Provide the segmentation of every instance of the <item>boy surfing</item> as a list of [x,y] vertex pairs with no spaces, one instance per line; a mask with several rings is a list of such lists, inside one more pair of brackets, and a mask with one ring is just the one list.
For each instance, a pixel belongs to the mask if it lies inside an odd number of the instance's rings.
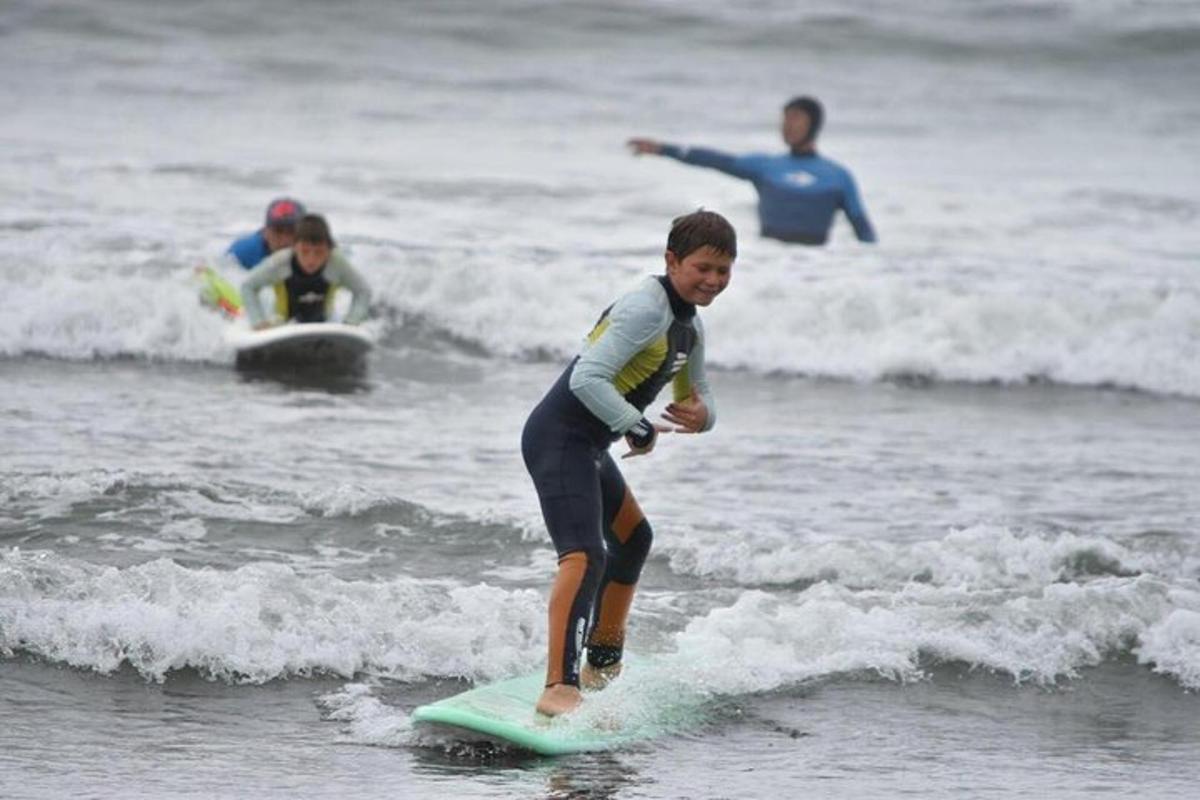
[[[696,307],[709,305],[727,287],[736,255],[736,233],[727,220],[714,212],[700,210],[674,220],[666,243],[664,274],[648,278],[605,310],[580,351],[530,414],[522,435],[522,454],[537,491],[543,515],[559,559],[549,603],[549,648],[545,688],[535,707],[549,717],[569,712],[582,702],[580,686],[596,689],[615,677],[621,669],[626,622],[637,583],[651,543],[651,528],[607,449],[623,436],[629,448],[622,458],[648,455],[662,432],[697,433],[710,430],[715,422],[715,407],[704,369],[705,335]],[[661,416],[668,424],[650,422],[643,413],[667,383],[673,385],[673,400]]]

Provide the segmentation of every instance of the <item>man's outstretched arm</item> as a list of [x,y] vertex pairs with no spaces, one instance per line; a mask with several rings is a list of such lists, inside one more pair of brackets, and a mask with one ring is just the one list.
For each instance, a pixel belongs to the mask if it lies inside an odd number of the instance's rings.
[[633,138],[626,143],[635,155],[650,154],[665,156],[688,164],[715,169],[735,177],[753,181],[757,173],[753,166],[752,157],[736,156],[712,149],[695,147],[684,147],[643,138]]

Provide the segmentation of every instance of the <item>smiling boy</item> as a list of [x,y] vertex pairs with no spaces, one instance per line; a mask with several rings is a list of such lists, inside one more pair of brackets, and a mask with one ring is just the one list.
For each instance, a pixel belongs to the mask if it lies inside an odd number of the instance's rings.
[[326,221],[321,215],[307,214],[297,223],[295,244],[269,256],[249,273],[242,285],[242,302],[249,324],[256,329],[270,327],[257,293],[264,287],[273,286],[276,298],[275,312],[282,321],[293,320],[303,323],[327,321],[336,290],[343,286],[352,291],[353,301],[344,321],[348,324],[357,324],[366,319],[369,307],[370,289],[363,277],[336,248]]
[[[608,451],[610,444],[623,436],[630,449],[622,458],[652,453],[660,432],[698,433],[713,428],[716,411],[704,372],[705,334],[695,307],[708,305],[727,287],[736,255],[736,233],[720,214],[702,210],[674,219],[667,242],[665,275],[646,278],[639,287],[621,297],[601,315],[580,352],[529,416],[522,435],[522,453],[538,494],[543,516],[558,555],[558,568],[549,603],[549,652],[545,688],[536,710],[551,717],[571,710],[583,700],[579,686],[600,687],[620,672],[627,616],[652,537],[650,527]],[[671,425],[654,424],[643,415],[646,408],[669,382],[675,399],[661,416]],[[587,664],[581,663],[586,642]]]

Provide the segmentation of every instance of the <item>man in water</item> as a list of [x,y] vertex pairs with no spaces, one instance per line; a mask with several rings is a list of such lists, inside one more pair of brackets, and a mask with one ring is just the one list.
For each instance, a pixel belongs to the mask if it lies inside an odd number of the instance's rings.
[[716,169],[738,178],[752,181],[759,195],[758,209],[762,235],[790,243],[813,245],[825,245],[837,209],[844,210],[860,242],[876,242],[875,233],[867,216],[851,173],[839,164],[816,154],[816,140],[824,120],[823,107],[815,98],[797,97],[786,104],[783,110],[782,136],[791,153],[778,155],[755,154],[735,156],[709,149],[681,147],[644,138],[630,139],[628,145],[634,153],[663,155],[690,164]]
[[[704,370],[705,333],[695,308],[708,305],[727,287],[736,253],[736,232],[720,214],[701,210],[674,220],[667,242],[665,274],[646,278],[637,288],[621,297],[601,315],[578,354],[528,417],[522,436],[522,453],[538,494],[543,516],[559,558],[549,603],[549,651],[545,688],[535,708],[549,717],[571,711],[583,700],[579,687],[598,688],[614,678],[621,668],[627,614],[651,541],[651,528],[609,453],[609,445],[623,436],[630,450],[622,458],[650,454],[660,432],[698,433],[713,428],[716,413]],[[672,425],[653,424],[643,415],[646,408],[669,382],[675,399],[661,416]]]
[[366,282],[336,247],[326,220],[320,215],[310,214],[302,217],[296,227],[294,247],[276,251],[251,271],[242,284],[242,304],[250,325],[256,329],[268,328],[271,324],[266,318],[257,292],[271,285],[275,292],[275,312],[284,321],[293,320],[303,323],[327,321],[336,290],[343,285],[353,294],[352,304],[344,319],[347,324],[358,324],[367,318],[371,291]]
[[227,252],[234,257],[244,269],[250,270],[272,253],[291,246],[295,240],[297,223],[305,213],[305,207],[296,200],[285,197],[273,200],[267,208],[264,226],[252,233],[235,240],[229,247]]

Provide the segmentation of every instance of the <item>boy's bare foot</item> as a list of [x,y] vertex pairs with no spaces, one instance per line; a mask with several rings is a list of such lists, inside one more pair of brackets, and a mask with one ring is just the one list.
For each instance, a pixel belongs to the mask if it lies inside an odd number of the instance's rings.
[[566,684],[556,684],[544,690],[536,705],[537,712],[550,717],[556,716],[570,712],[580,705],[582,701],[582,696],[579,688]]
[[582,688],[590,690],[598,690],[604,688],[620,674],[622,667],[621,661],[602,667],[595,667],[586,662],[581,671],[580,680]]

